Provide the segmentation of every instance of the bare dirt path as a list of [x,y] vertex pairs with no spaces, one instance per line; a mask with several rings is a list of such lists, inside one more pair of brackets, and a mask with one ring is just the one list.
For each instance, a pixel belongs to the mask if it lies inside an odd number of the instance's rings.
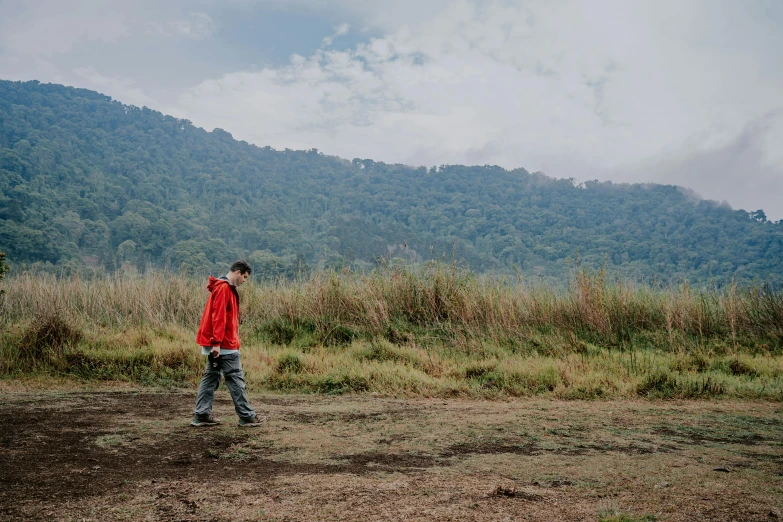
[[271,420],[262,430],[240,430],[225,390],[219,391],[215,412],[225,423],[215,428],[191,428],[188,424],[195,393],[108,390],[87,392],[67,391],[1,392],[4,408],[0,415],[0,520],[159,520],[168,521],[287,520],[598,520],[600,511],[655,515],[658,520],[779,520],[783,518],[783,407],[780,403],[727,401],[701,402],[566,402],[536,399],[501,402],[360,397],[253,395],[252,403]]

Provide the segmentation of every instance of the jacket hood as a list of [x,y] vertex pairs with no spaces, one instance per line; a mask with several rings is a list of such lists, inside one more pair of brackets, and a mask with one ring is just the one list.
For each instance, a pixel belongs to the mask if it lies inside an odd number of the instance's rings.
[[211,292],[220,284],[229,284],[228,279],[223,276],[219,278],[216,278],[212,276],[209,276],[207,287],[207,290]]

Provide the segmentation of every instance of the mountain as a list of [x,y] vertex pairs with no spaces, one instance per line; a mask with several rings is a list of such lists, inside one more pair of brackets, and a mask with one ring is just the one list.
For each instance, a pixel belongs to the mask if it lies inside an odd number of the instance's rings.
[[0,81],[0,250],[6,251],[12,264],[118,267],[123,264],[164,266],[187,271],[209,270],[232,259],[245,256],[263,275],[293,274],[311,267],[367,267],[383,257],[416,262],[436,258],[461,261],[478,271],[517,271],[530,277],[563,278],[578,253],[580,262],[634,278],[724,283],[731,280],[783,282],[783,222],[769,223],[761,210],[750,213],[696,198],[688,191],[674,186],[626,184],[593,181],[581,184],[519,169],[507,170],[494,166],[444,165],[437,169],[327,156],[317,151],[276,150],[235,140],[225,130],[206,131],[182,120],[149,109],[126,105],[95,92],[57,85]]

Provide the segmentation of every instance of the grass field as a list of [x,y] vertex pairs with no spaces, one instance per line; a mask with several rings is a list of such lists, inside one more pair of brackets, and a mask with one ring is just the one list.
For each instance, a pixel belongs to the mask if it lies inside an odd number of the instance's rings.
[[156,272],[84,279],[25,273],[2,280],[0,307],[0,442],[5,460],[0,477],[0,520],[308,521],[313,520],[583,520],[608,522],[772,520],[783,518],[783,295],[765,287],[700,290],[684,285],[664,287],[610,280],[604,272],[577,271],[568,289],[557,290],[516,281],[482,278],[452,266],[432,265],[420,270],[391,267],[371,274],[320,273],[305,281],[251,282],[241,288],[242,356],[253,404],[271,420],[260,432],[237,429],[227,392],[219,390],[215,413],[227,422],[209,430],[188,427],[203,362],[193,338],[206,296],[204,280]]
[[[389,268],[370,274],[318,273],[306,281],[250,282],[241,289],[243,355],[250,389],[302,393],[375,393],[391,396],[502,398],[540,396],[562,399],[649,398],[734,398],[779,400],[783,399],[783,295],[766,287],[702,290],[683,285],[672,287],[635,285],[611,279],[603,272],[577,271],[569,287],[559,291],[518,281],[483,278],[452,266],[436,265],[421,269]],[[7,379],[126,381],[147,385],[192,386],[198,381],[202,365],[193,338],[206,294],[204,280],[153,271],[145,275],[125,274],[90,279],[58,278],[43,274],[19,274],[2,282],[6,292],[0,303],[0,377]]]

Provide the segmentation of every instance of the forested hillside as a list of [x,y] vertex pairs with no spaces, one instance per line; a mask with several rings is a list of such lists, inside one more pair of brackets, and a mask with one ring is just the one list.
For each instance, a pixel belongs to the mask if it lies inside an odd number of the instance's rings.
[[783,283],[783,222],[769,223],[761,210],[750,213],[696,198],[685,189],[658,185],[619,185],[608,182],[575,183],[525,171],[488,166],[446,166],[430,169],[330,157],[315,151],[277,151],[240,142],[221,129],[209,132],[182,120],[147,109],[124,105],[96,92],[62,86],[0,81],[0,248],[13,264],[90,265],[115,269],[123,264],[164,266],[185,271],[211,270],[216,264],[244,256],[264,275],[292,274],[316,267],[368,267],[381,258],[399,258],[415,262],[444,257],[467,263],[475,270],[519,271],[529,277],[561,278],[578,252],[581,262],[636,278],[667,280],[686,279],[695,283],[762,280]]

